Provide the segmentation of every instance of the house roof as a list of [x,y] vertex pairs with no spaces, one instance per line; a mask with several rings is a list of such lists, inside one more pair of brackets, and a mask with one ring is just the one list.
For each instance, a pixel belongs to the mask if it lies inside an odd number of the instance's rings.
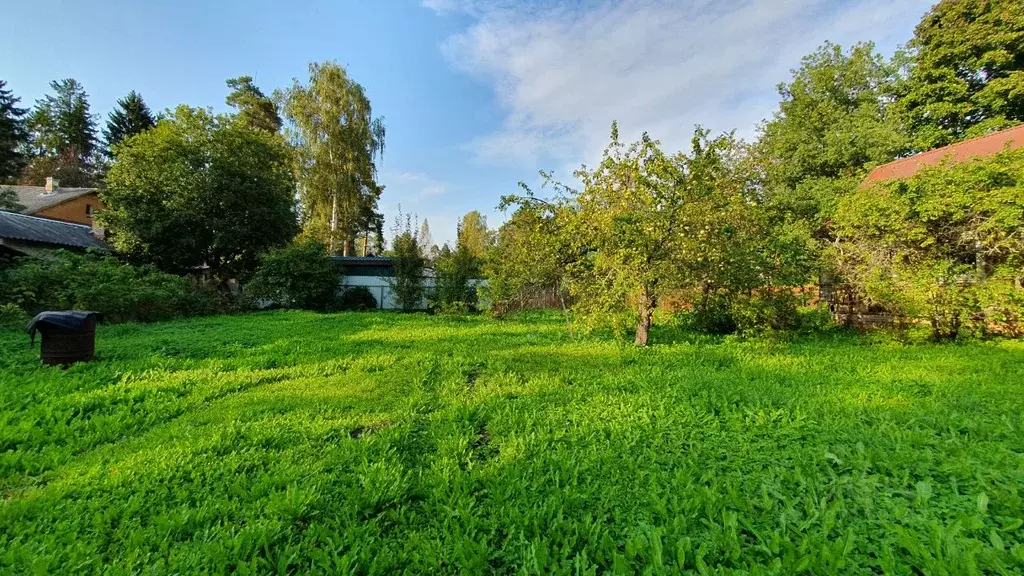
[[375,256],[367,257],[339,256],[334,256],[331,260],[346,265],[359,265],[386,266],[392,264],[392,259],[388,257],[379,257]]
[[90,227],[86,225],[75,224],[6,211],[0,211],[0,240],[9,239],[32,243],[43,244],[61,247],[80,248],[95,248],[103,250],[109,250],[108,246],[94,236]]
[[962,163],[975,158],[993,156],[1008,149],[1013,150],[1024,147],[1024,124],[1014,128],[967,140],[934,150],[895,161],[878,167],[868,175],[864,182],[865,184],[873,182],[912,177],[924,167],[939,165],[947,160],[953,163]]
[[47,192],[44,186],[7,186],[13,189],[17,195],[19,204],[25,207],[21,213],[31,214],[76,198],[96,192],[97,188],[59,188],[52,192]]

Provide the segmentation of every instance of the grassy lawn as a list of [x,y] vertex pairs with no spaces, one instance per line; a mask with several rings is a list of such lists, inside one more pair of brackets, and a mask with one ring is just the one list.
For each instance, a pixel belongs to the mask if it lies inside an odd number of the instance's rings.
[[570,341],[557,317],[540,315],[505,321],[409,315],[278,312],[143,325],[101,326],[97,362],[61,369],[41,367],[24,334],[0,332],[0,573],[392,573],[520,573],[921,574],[1021,574],[1024,561],[1024,343],[1007,341],[953,345],[869,344],[852,335],[785,343],[701,340],[669,332],[655,333],[653,348],[637,350],[603,340]]

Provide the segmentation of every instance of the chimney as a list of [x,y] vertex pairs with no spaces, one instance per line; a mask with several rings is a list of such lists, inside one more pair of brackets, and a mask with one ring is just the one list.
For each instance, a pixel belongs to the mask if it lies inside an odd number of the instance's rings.
[[92,235],[96,240],[105,241],[106,239],[106,231],[96,220],[95,216],[93,216],[92,221],[89,226],[92,230]]
[[52,193],[59,189],[59,181],[52,177],[46,177],[45,188],[46,193]]
[[91,224],[91,231],[93,236],[97,239],[101,241],[106,241],[106,229],[101,226],[97,223],[95,218],[93,218]]

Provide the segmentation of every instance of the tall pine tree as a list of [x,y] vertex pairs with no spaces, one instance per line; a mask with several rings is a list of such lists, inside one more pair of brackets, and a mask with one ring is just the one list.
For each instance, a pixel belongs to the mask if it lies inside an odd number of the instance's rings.
[[109,115],[106,127],[103,132],[109,154],[112,154],[113,148],[125,139],[140,133],[155,126],[156,122],[153,115],[141,96],[138,92],[132,91],[125,97],[118,100],[115,108]]
[[28,134],[24,125],[24,118],[27,113],[27,109],[16,107],[21,98],[14,97],[11,91],[5,88],[6,82],[0,79],[0,182],[6,182],[17,177],[25,163],[26,159],[23,150],[28,141]]
[[280,131],[283,122],[278,112],[277,105],[256,86],[250,76],[237,77],[226,81],[227,86],[233,90],[226,99],[226,103],[238,110],[238,119],[246,126],[252,129],[276,133]]

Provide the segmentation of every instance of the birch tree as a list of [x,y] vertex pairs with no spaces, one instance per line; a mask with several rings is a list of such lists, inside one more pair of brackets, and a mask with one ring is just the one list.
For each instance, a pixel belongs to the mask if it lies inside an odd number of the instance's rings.
[[297,150],[296,172],[302,223],[305,235],[326,245],[331,253],[349,255],[355,235],[372,228],[379,219],[376,208],[382,189],[376,181],[376,163],[384,152],[385,127],[383,118],[374,116],[364,89],[349,76],[346,70],[335,62],[309,64],[309,83],[304,85],[296,78],[290,88],[274,92],[287,122],[286,134]]

